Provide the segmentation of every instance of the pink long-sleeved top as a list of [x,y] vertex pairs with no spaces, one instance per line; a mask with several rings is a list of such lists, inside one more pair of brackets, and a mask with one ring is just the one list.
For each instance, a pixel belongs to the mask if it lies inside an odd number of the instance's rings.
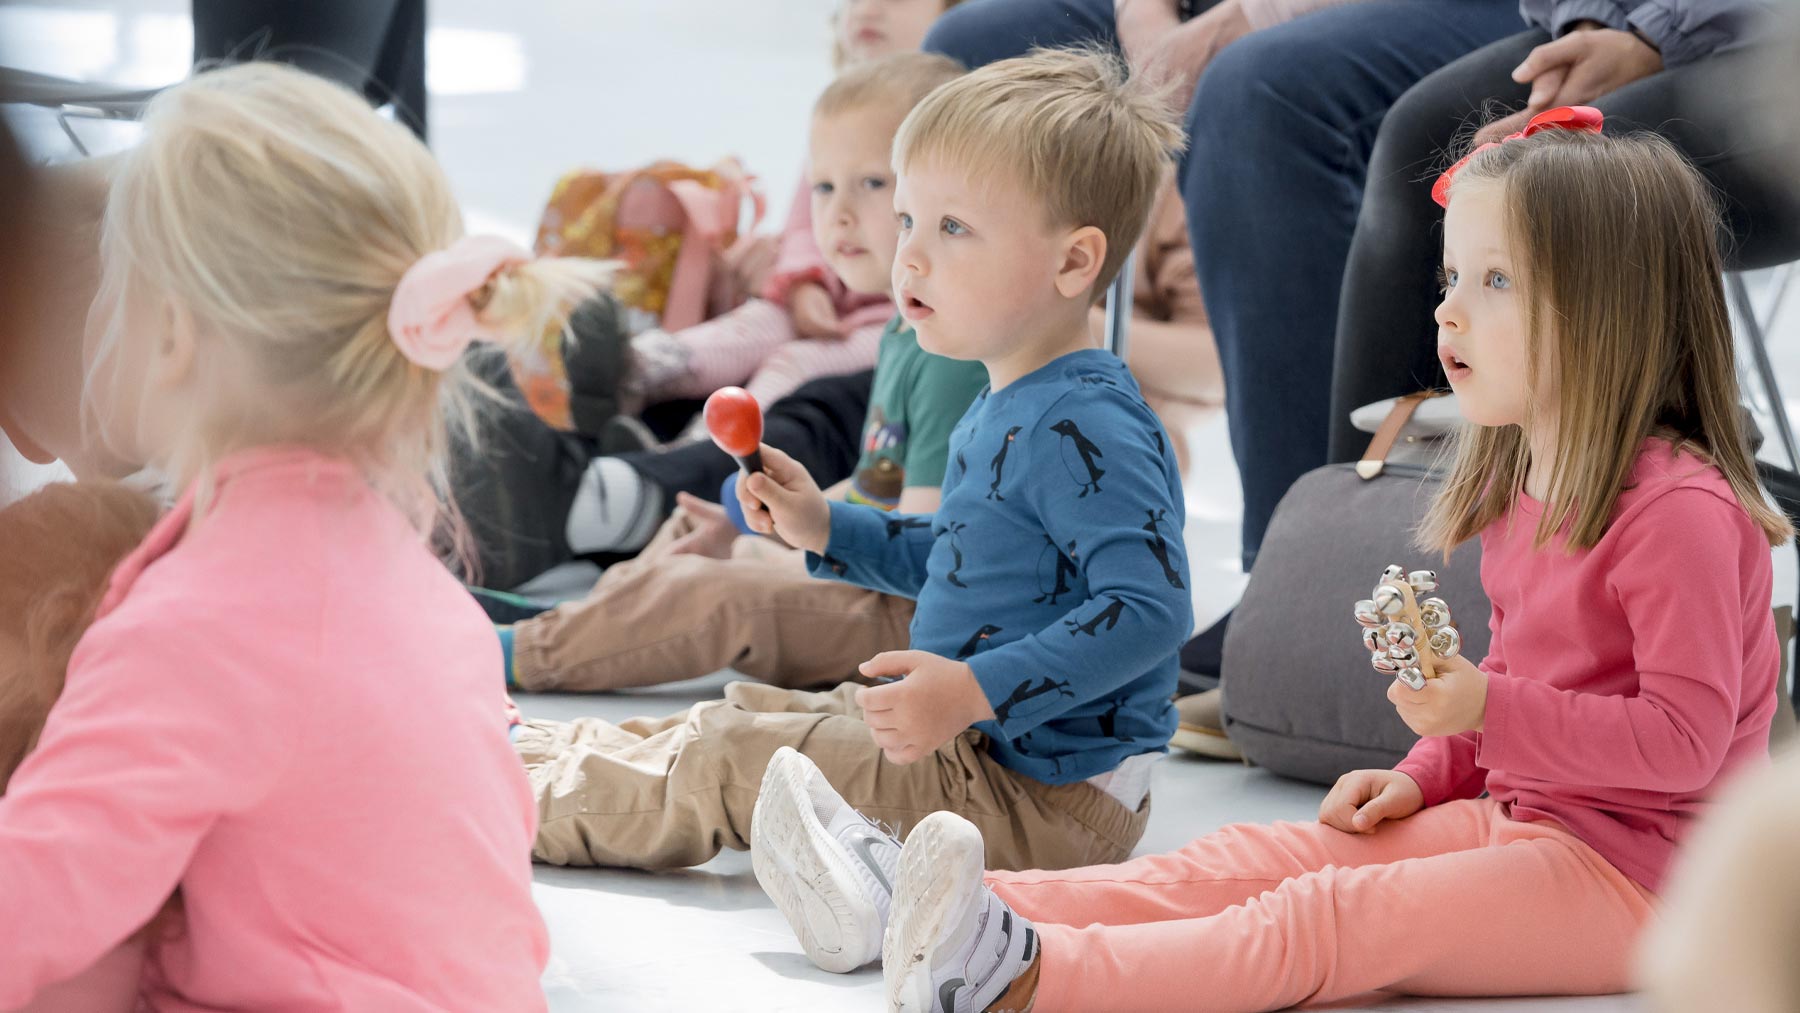
[[1779,659],[1771,613],[1772,569],[1769,542],[1739,504],[1719,470],[1656,439],[1645,442],[1604,536],[1593,548],[1567,555],[1561,534],[1539,551],[1531,546],[1542,505],[1528,497],[1482,534],[1482,582],[1493,603],[1491,648],[1480,666],[1489,678],[1483,731],[1421,739],[1397,768],[1419,782],[1427,805],[1488,793],[1517,819],[1560,823],[1645,889],[1659,889],[1674,851],[1722,781],[1746,766],[1766,763]]
[[490,625],[401,514],[347,463],[296,447],[236,455],[220,465],[216,498],[193,528],[191,492],[116,571],[97,620],[80,642],[38,748],[19,768],[0,807],[0,1008],[16,1008],[44,986],[82,971],[152,918],[179,883],[185,910],[185,931],[151,949],[140,987],[151,1008],[174,1010],[536,1010],[545,1007],[539,979],[548,955],[547,933],[530,894],[535,809],[526,777],[507,740],[497,677],[502,659]]

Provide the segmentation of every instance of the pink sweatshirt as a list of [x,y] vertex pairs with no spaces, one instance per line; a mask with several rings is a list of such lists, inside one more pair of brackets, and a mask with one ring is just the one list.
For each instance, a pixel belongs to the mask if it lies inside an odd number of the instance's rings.
[[530,860],[536,808],[501,715],[499,645],[483,615],[402,516],[346,463],[302,448],[251,451],[222,463],[217,498],[192,531],[190,493],[117,570],[98,619],[80,642],[38,748],[19,768],[0,806],[0,1006],[17,1008],[42,987],[83,971],[151,918],[180,883],[186,933],[152,951],[143,974],[144,995],[157,1010],[529,1010],[545,1008],[539,978],[548,956],[547,932],[532,901]]
[[1491,650],[1480,666],[1490,676],[1483,732],[1421,739],[1397,768],[1419,782],[1427,805],[1489,793],[1518,820],[1560,823],[1647,890],[1658,891],[1674,851],[1720,783],[1747,765],[1765,764],[1779,661],[1771,614],[1771,549],[1717,470],[1659,440],[1646,441],[1607,531],[1595,548],[1567,555],[1560,537],[1540,551],[1531,547],[1541,504],[1521,496],[1510,525],[1505,518],[1482,533],[1482,582],[1493,602]]
[[781,234],[776,264],[762,294],[763,299],[784,307],[792,287],[803,282],[815,282],[825,287],[832,297],[840,319],[848,329],[887,322],[896,312],[888,293],[866,294],[850,291],[829,267],[813,235],[810,202],[812,190],[809,171],[803,169],[799,186]]

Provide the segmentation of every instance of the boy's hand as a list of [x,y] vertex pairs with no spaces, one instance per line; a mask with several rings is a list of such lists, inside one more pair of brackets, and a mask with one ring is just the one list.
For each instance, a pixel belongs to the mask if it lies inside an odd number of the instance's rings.
[[1426,680],[1423,689],[1413,690],[1396,680],[1389,687],[1387,695],[1408,727],[1421,736],[1442,736],[1482,730],[1484,721],[1488,679],[1486,674],[1464,657],[1437,661],[1438,677]]
[[881,653],[860,666],[861,673],[868,678],[901,677],[900,681],[860,689],[854,697],[877,742],[890,763],[907,764],[917,761],[956,737],[975,723],[995,716],[969,665],[918,650]]
[[736,483],[736,493],[749,526],[761,534],[778,536],[789,545],[823,555],[830,532],[830,510],[828,502],[804,467],[783,452],[764,444],[759,447],[763,470]]
[[1410,776],[1395,770],[1368,769],[1353,771],[1341,776],[1320,805],[1319,821],[1347,833],[1370,834],[1381,821],[1404,819],[1423,808],[1423,796],[1420,787]]
[[722,560],[733,558],[735,542],[739,540],[739,533],[722,506],[702,500],[682,491],[677,496],[677,509],[673,518],[680,523],[681,534],[669,544],[668,554],[694,554]]
[[803,338],[841,338],[844,334],[842,324],[830,294],[824,287],[814,282],[802,282],[793,286],[788,293],[788,306],[797,334]]

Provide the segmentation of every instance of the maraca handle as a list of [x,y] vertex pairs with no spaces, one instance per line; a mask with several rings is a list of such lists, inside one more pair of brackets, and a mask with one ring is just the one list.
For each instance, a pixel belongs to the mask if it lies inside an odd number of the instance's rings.
[[748,455],[735,456],[735,460],[746,475],[758,473],[764,470],[760,450],[752,450]]

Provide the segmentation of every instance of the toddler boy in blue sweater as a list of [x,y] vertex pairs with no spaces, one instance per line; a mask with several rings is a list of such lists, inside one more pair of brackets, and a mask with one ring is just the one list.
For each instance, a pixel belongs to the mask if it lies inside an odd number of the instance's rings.
[[[1111,61],[1089,53],[1049,52],[991,65],[937,89],[911,112],[895,139],[895,205],[901,229],[893,279],[897,304],[926,351],[985,364],[991,381],[952,433],[941,508],[929,516],[901,516],[825,500],[804,469],[772,447],[762,449],[766,471],[738,485],[751,525],[806,550],[814,574],[917,598],[910,650],[877,655],[862,667],[863,675],[888,681],[856,691],[854,702],[886,760],[898,765],[946,765],[973,742],[989,761],[979,772],[1007,812],[963,814],[998,828],[1010,858],[1030,851],[1036,813],[1103,794],[1117,815],[1131,814],[1130,842],[1108,841],[1095,861],[1119,861],[1143,832],[1150,765],[1173,733],[1177,651],[1192,625],[1179,473],[1165,433],[1121,361],[1098,348],[1089,326],[1089,308],[1117,274],[1140,233],[1179,132],[1151,93],[1126,87]],[[898,844],[839,795],[854,793],[829,759],[803,747],[778,751],[769,765],[753,819],[752,853],[759,878],[820,967],[846,971],[878,956]]]

